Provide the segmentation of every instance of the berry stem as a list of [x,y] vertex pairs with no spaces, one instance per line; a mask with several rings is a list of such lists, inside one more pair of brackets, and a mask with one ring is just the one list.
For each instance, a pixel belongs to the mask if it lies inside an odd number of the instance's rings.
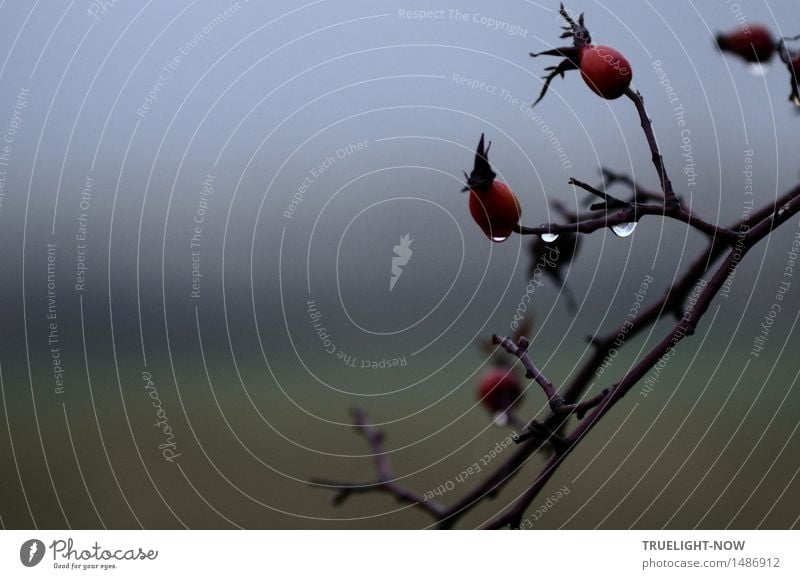
[[667,174],[664,164],[652,127],[652,123],[649,117],[644,104],[644,99],[640,93],[628,87],[624,93],[634,104],[640,117],[641,125],[646,137],[652,156],[652,161],[659,176],[662,191],[664,195],[665,203],[678,203],[678,200],[673,190],[671,182]]

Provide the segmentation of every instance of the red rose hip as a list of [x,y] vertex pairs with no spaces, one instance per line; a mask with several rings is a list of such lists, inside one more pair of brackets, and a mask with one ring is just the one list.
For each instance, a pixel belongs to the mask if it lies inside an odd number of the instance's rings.
[[573,46],[565,46],[538,53],[530,53],[531,58],[544,55],[562,57],[561,61],[558,65],[549,67],[541,93],[535,102],[534,106],[544,97],[553,79],[557,76],[563,77],[566,72],[573,70],[580,70],[583,79],[593,92],[606,99],[617,99],[628,91],[633,77],[632,68],[628,60],[617,50],[612,47],[592,44],[591,35],[584,23],[584,14],[580,15],[577,21],[573,20],[562,4],[560,13],[567,23],[562,38],[573,38]]
[[514,410],[521,400],[523,391],[521,382],[511,368],[504,366],[496,366],[486,371],[479,380],[477,390],[477,396],[479,400],[493,415],[495,424],[502,426],[519,423]]
[[579,54],[579,64],[582,77],[591,90],[600,96],[607,99],[615,99],[620,97],[630,85],[632,78],[632,70],[629,62],[620,52],[610,47],[589,45],[582,48]]
[[720,33],[715,37],[720,50],[733,54],[749,62],[756,63],[769,61],[775,53],[776,45],[769,30],[761,25],[753,25],[745,29],[740,29],[727,33]]
[[488,153],[491,143],[484,148],[484,135],[482,134],[476,151],[473,171],[467,178],[467,184],[462,191],[469,191],[469,209],[474,220],[491,241],[500,242],[504,241],[511,235],[521,216],[521,208],[515,195],[506,184],[496,179],[496,174],[492,169],[488,159]]

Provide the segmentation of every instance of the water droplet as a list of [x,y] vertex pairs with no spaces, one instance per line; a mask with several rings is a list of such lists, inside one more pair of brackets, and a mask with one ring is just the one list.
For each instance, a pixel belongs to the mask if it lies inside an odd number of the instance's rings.
[[508,236],[492,236],[491,239],[494,242],[503,242],[507,240],[508,238]]
[[624,238],[632,235],[636,228],[637,222],[629,222],[627,223],[623,223],[611,226],[611,230],[619,237]]
[[494,425],[501,427],[505,427],[509,421],[507,413],[502,411],[494,414]]
[[555,233],[548,233],[550,232],[541,234],[541,238],[544,242],[549,243],[553,242],[557,240],[559,236],[559,234]]
[[788,210],[789,206],[789,204],[783,205],[785,206],[780,207],[777,213],[777,216],[780,217]]
[[793,96],[792,101],[793,105],[796,107],[800,108],[800,94]]
[[751,75],[758,78],[764,77],[768,73],[770,68],[767,63],[752,63],[747,66],[747,72]]

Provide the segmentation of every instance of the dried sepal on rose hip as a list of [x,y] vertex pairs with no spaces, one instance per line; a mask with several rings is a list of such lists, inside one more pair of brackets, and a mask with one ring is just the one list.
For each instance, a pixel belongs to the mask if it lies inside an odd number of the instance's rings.
[[537,53],[530,53],[530,57],[547,56],[555,56],[564,58],[559,64],[544,69],[550,73],[544,78],[544,86],[534,106],[544,97],[553,79],[557,76],[563,77],[566,72],[572,70],[580,70],[583,79],[592,91],[606,99],[616,99],[623,95],[629,87],[633,76],[631,65],[621,53],[612,47],[592,44],[591,36],[584,23],[584,15],[580,14],[578,21],[574,21],[561,3],[560,14],[567,23],[560,38],[573,38],[573,45],[553,49]]
[[478,380],[476,395],[479,401],[491,414],[495,424],[502,427],[508,425],[519,427],[521,423],[514,410],[522,400],[523,392],[523,387],[519,378],[510,366],[502,365],[496,365],[485,372]]
[[496,174],[489,163],[488,154],[491,143],[484,147],[484,134],[482,134],[475,154],[474,167],[471,174],[464,173],[467,178],[467,183],[462,192],[469,191],[469,209],[474,220],[491,240],[497,242],[505,241],[511,234],[519,222],[521,215],[520,205],[515,195],[505,183],[496,179]]
[[756,24],[750,26],[745,29],[741,28],[727,33],[720,33],[716,35],[716,41],[720,50],[737,56],[751,63],[765,63],[771,60],[777,48],[777,44],[773,38],[771,33],[766,27]]
[[789,99],[799,110],[800,108],[800,52],[796,51],[790,50],[786,43],[788,41],[795,41],[800,40],[800,36],[788,38],[782,39],[779,44],[779,51],[781,60],[785,63],[789,72],[791,89]]

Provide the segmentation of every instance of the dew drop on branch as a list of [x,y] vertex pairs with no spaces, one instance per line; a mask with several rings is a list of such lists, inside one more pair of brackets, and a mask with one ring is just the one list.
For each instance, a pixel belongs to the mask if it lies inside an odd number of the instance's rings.
[[612,232],[619,237],[624,238],[632,235],[636,228],[637,222],[627,222],[629,223],[624,223],[613,225],[611,227]]
[[541,238],[544,242],[549,243],[551,243],[557,240],[559,236],[557,233],[553,233],[547,232],[549,233],[545,233],[541,234]]
[[494,425],[501,427],[505,427],[509,422],[507,413],[503,411],[497,412],[494,416]]
[[747,72],[751,75],[757,78],[761,78],[765,76],[769,72],[770,68],[768,64],[764,63],[752,63],[747,66]]
[[508,238],[508,236],[492,236],[491,239],[494,242],[503,242],[507,240]]

